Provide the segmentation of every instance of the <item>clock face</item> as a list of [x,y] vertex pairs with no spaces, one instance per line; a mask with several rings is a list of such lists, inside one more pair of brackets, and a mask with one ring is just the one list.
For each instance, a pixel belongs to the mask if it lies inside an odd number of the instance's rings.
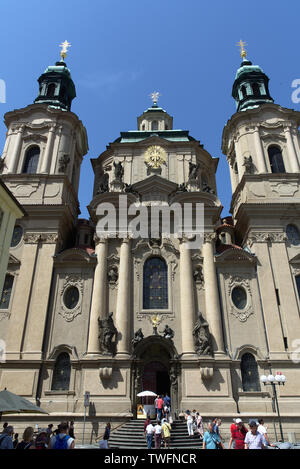
[[23,230],[21,226],[15,226],[13,233],[12,239],[11,242],[11,247],[16,247],[20,242],[22,238],[23,234]]
[[155,169],[156,169],[160,168],[162,164],[166,162],[166,153],[165,151],[162,147],[154,145],[148,148],[145,153],[145,161],[147,165]]

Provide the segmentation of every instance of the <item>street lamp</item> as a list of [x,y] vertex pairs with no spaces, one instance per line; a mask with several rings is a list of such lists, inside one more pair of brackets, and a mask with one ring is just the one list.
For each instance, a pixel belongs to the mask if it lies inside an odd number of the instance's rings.
[[267,385],[271,385],[273,390],[273,394],[275,399],[278,417],[279,425],[280,429],[281,439],[284,443],[283,431],[282,430],[281,419],[279,409],[278,399],[277,398],[276,385],[284,385],[286,381],[286,378],[281,372],[277,372],[275,376],[271,374],[267,376],[265,375],[260,376],[260,380],[265,386]]

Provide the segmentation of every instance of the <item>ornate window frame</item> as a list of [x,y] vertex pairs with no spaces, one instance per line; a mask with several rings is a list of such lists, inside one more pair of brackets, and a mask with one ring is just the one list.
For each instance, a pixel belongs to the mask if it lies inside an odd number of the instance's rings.
[[[227,296],[227,300],[231,314],[233,315],[242,322],[246,322],[250,315],[254,314],[252,295],[251,287],[249,278],[238,275],[227,274],[225,273],[224,275],[226,283],[226,290],[228,294]],[[247,301],[246,306],[242,309],[237,308],[234,303],[232,299],[232,292],[235,287],[239,287],[243,288],[246,292],[247,296]]]
[[[151,247],[148,242],[143,240],[139,241],[133,251],[137,255],[134,259],[134,272],[135,276],[134,280],[137,284],[134,306],[137,312],[137,318],[140,320],[145,317],[150,317],[154,314],[158,314],[165,318],[174,318],[175,316],[174,308],[175,304],[175,293],[174,284],[176,272],[178,265],[179,252],[169,240],[163,239],[160,247]],[[143,309],[143,274],[145,262],[152,257],[161,257],[166,262],[168,270],[168,309]]]
[[[60,289],[60,307],[58,313],[68,322],[74,321],[75,317],[82,313],[83,296],[84,284],[84,280],[80,275],[76,274],[68,274],[64,279],[63,285]],[[79,299],[75,307],[71,309],[67,308],[64,302],[64,295],[68,288],[74,286],[79,290]]]
[[[0,308],[0,322],[4,319],[10,319],[12,308],[14,296],[17,280],[18,274],[17,272],[7,271],[5,275],[5,279],[7,275],[10,275],[14,278],[12,288],[9,304],[8,308],[6,309]],[[2,292],[0,292],[0,293],[2,297]]]
[[[53,349],[50,353],[45,363],[48,369],[49,377],[47,383],[47,388],[44,392],[45,396],[64,395],[75,395],[75,385],[76,371],[78,367],[77,363],[79,359],[76,348],[75,346],[70,346],[66,344],[60,344]],[[56,361],[58,357],[62,353],[68,353],[69,355],[71,368],[69,386],[69,390],[51,390],[52,386],[54,370]]]

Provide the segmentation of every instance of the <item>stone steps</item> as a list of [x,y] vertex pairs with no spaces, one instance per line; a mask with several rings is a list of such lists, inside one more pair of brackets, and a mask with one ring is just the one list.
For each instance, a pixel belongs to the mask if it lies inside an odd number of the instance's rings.
[[[144,429],[144,420],[131,420],[112,432],[110,437],[109,444],[110,448],[131,449],[146,449],[147,447],[143,429]],[[198,449],[202,448],[202,442],[201,442],[198,434],[193,437],[189,437],[188,434],[186,422],[178,421],[173,421],[171,433],[170,448],[175,449]],[[151,424],[156,424],[153,420]],[[154,438],[153,443],[154,445]]]

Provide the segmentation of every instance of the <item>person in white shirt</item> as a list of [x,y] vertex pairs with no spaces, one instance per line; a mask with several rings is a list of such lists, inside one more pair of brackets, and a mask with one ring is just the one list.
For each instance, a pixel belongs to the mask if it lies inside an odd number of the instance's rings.
[[160,422],[161,421],[158,421],[154,428],[155,432],[155,449],[160,449],[161,447],[162,429]]
[[263,435],[264,439],[264,445],[274,447],[274,445],[272,445],[270,441],[267,433],[267,429],[264,425],[264,421],[263,419],[259,419],[258,421],[259,425],[258,426],[257,431]]
[[185,418],[187,422],[187,426],[189,437],[193,437],[194,436],[193,423],[193,418],[189,410],[187,410],[185,414]]
[[147,448],[150,449],[151,449],[152,445],[153,435],[155,431],[154,427],[150,422],[149,425],[147,425],[145,433],[146,433],[147,443]]

